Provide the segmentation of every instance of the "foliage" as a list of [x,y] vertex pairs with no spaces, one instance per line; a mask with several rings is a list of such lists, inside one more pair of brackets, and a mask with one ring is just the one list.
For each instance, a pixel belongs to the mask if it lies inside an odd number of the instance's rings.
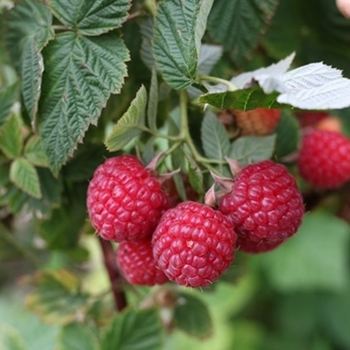
[[[0,293],[0,349],[86,349],[91,350],[126,349],[187,349],[197,345],[202,349],[349,349],[349,250],[350,194],[349,183],[339,190],[321,191],[309,187],[298,175],[295,158],[303,131],[300,114],[303,110],[322,111],[340,118],[344,134],[350,136],[350,50],[350,22],[339,13],[333,0],[229,0],[98,0],[93,2],[86,0],[22,0],[0,2],[1,31],[0,70]],[[124,153],[138,154],[146,163],[159,154],[158,172],[180,171],[174,178],[177,192],[182,199],[190,198],[188,187],[201,199],[212,184],[211,172],[224,177],[229,176],[228,157],[244,165],[269,158],[284,163],[296,178],[304,196],[307,213],[299,232],[284,245],[269,253],[250,257],[239,251],[233,265],[214,285],[203,290],[186,290],[170,283],[160,287],[137,287],[128,285],[114,266],[115,245],[100,241],[89,223],[86,206],[86,189],[96,167],[109,157]],[[279,125],[269,135],[241,135],[231,118],[230,110],[253,110],[259,107],[282,109]]]

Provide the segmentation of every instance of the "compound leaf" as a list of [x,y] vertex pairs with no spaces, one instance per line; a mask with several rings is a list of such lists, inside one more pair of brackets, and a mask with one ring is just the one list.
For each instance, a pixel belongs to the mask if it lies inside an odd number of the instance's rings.
[[197,79],[198,60],[200,49],[200,42],[205,30],[207,18],[210,10],[212,6],[213,0],[191,0],[181,1],[165,0],[159,5],[155,19],[153,51],[157,67],[162,74],[165,81],[173,88],[179,90],[190,86]]
[[210,14],[208,21],[208,28],[211,35],[216,40],[224,45],[225,49],[231,52],[233,58],[237,63],[241,63],[244,58],[248,57],[257,45],[262,32],[267,26],[268,20],[272,17],[279,0],[231,0],[229,1],[216,1]]
[[118,93],[123,85],[127,70],[125,63],[129,58],[129,53],[124,43],[117,33],[112,32],[96,37],[84,37],[72,32],[68,32],[56,36],[55,40],[51,41],[44,51],[45,66],[46,68],[43,76],[42,97],[40,101],[39,110],[41,118],[39,128],[40,135],[42,139],[43,145],[53,172],[57,174],[60,168],[75,149],[78,142],[82,140],[85,132],[91,123],[96,124],[102,109],[105,105],[111,93]]
[[80,34],[89,35],[98,35],[119,27],[126,19],[128,15],[128,11],[131,5],[131,0],[98,0],[94,1],[84,0],[50,0],[49,3],[50,8],[57,18],[68,27],[79,31]]
[[18,95],[19,85],[18,83],[15,83],[10,86],[7,87],[0,90],[0,127],[4,124],[9,117],[13,106],[17,99]]

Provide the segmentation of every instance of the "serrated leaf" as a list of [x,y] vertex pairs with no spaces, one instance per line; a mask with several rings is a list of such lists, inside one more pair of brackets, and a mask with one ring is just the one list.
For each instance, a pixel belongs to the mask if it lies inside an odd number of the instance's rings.
[[121,25],[126,19],[128,15],[128,11],[131,5],[131,0],[98,0],[92,2],[88,0],[50,0],[49,5],[51,10],[60,21],[68,27],[77,30],[80,34],[87,35],[98,35],[120,27]]
[[229,154],[230,146],[229,138],[225,128],[216,116],[216,115],[210,112],[207,112],[202,122],[201,135],[202,144],[205,154],[209,158],[222,160]]
[[23,339],[17,329],[14,328],[9,325],[2,322],[0,322],[0,349],[5,350],[26,350],[27,348]]
[[348,266],[348,262],[349,226],[342,220],[326,212],[320,211],[318,212],[310,213],[304,217],[302,225],[295,236],[291,238],[277,249],[264,255],[264,257],[257,257],[257,263],[263,267],[267,277],[272,285],[276,288],[283,291],[305,291],[316,290],[339,291],[347,286]]
[[10,180],[19,188],[24,192],[36,198],[41,198],[42,195],[41,192],[38,174],[33,164],[32,164],[27,160],[23,158],[16,158],[12,163],[10,169]]
[[160,318],[156,309],[144,309],[142,310],[128,310],[115,316],[109,327],[104,335],[101,345],[101,350],[162,350],[162,339],[163,333]]
[[155,65],[155,62],[152,49],[153,34],[154,22],[154,17],[150,15],[146,15],[142,17],[138,23],[140,27],[140,31],[142,38],[140,53],[140,56],[145,65],[150,69]]
[[88,298],[80,292],[80,283],[77,277],[67,270],[56,270],[52,271],[43,271],[37,272],[34,276],[26,278],[25,282],[36,287],[26,298],[26,304],[30,310],[38,314],[45,322],[62,325],[65,325],[74,321],[79,313],[84,313],[88,310],[89,306]]
[[340,70],[333,68],[322,63],[312,63],[290,71],[282,75],[280,79],[271,81],[258,79],[259,83],[267,94],[273,89],[281,93],[277,98],[277,102],[291,105],[298,108],[305,109],[340,109],[350,106],[350,98],[349,94],[350,86],[350,79],[342,77]]
[[278,93],[274,92],[270,94],[265,94],[263,90],[257,86],[252,87],[254,88],[240,90],[221,92],[205,94],[199,97],[199,102],[203,104],[207,104],[224,109],[236,109],[245,111],[254,109],[259,108],[288,108],[288,106],[281,104],[277,102]]
[[149,94],[147,110],[147,115],[148,125],[151,130],[156,131],[157,129],[157,121],[158,99],[158,84],[157,73],[155,67],[153,67],[152,70],[151,82],[149,90]]
[[181,292],[183,293],[179,293],[179,302],[174,311],[173,319],[176,326],[183,331],[190,335],[195,336],[202,339],[207,337],[211,335],[213,326],[210,314],[208,309],[205,303],[197,297],[189,293]]
[[276,135],[271,135],[269,136],[244,136],[240,137],[231,144],[229,155],[229,158],[233,159],[239,162],[240,164],[245,165],[252,163],[254,163],[271,158],[274,152],[275,145],[276,139]]
[[128,109],[123,116],[119,119],[117,123],[114,127],[112,132],[107,138],[105,142],[106,147],[110,151],[116,151],[121,149],[129,143],[133,139],[139,135],[142,131],[139,127],[144,125],[145,121],[145,116],[147,101],[147,92],[143,84],[138,91],[135,97],[131,103]]
[[22,130],[22,123],[18,116],[12,115],[0,129],[0,148],[2,151],[8,158],[13,159],[21,155],[22,145],[23,139]]
[[26,143],[24,149],[24,157],[29,160],[32,164],[37,166],[48,167],[48,161],[45,153],[43,149],[41,140],[39,136],[35,135],[33,135]]
[[213,2],[213,0],[191,0],[181,1],[165,0],[159,4],[155,19],[154,32],[153,52],[158,69],[162,74],[165,81],[173,88],[179,90],[190,86],[197,78],[198,59],[200,50],[200,42],[205,30],[207,18]]
[[96,334],[91,328],[83,324],[71,323],[62,328],[58,336],[58,344],[56,350],[82,350],[80,349],[89,350],[100,350],[100,348]]
[[41,91],[40,88],[42,79],[42,75],[44,68],[43,59],[41,53],[37,51],[36,45],[35,41],[31,38],[26,40],[23,47],[22,60],[21,70],[22,84],[22,95],[24,104],[29,115],[32,121],[34,121],[38,108],[38,103]]
[[267,26],[267,22],[271,18],[278,3],[278,0],[232,0],[228,1],[216,1],[210,14],[208,22],[208,28],[211,35],[216,41],[223,44],[226,50],[231,52],[231,55],[236,62],[240,63],[251,54],[252,51],[257,45],[262,32]]
[[297,150],[299,142],[300,136],[300,125],[296,119],[290,111],[283,110],[281,114],[280,120],[274,132],[276,135],[276,142],[275,153],[278,158],[289,155]]
[[41,51],[46,44],[53,38],[54,34],[51,26],[52,16],[48,8],[38,1],[25,0],[17,3],[15,7],[9,11],[5,25],[5,44],[9,52],[13,63],[22,81],[22,91],[23,101],[30,117],[33,121],[37,110],[38,102],[41,92],[40,88],[43,69],[43,65]]
[[39,107],[41,118],[39,128],[41,139],[52,170],[56,174],[76,147],[77,143],[81,141],[85,132],[91,123],[96,124],[102,109],[111,93],[119,93],[122,86],[127,72],[125,63],[129,58],[128,50],[122,40],[117,33],[113,32],[96,37],[84,37],[72,32],[68,32],[59,35],[46,47],[43,53],[45,60],[45,71],[43,76],[42,97]]
[[14,104],[17,100],[19,88],[19,83],[17,82],[7,87],[0,90],[0,127],[4,124],[9,117],[11,112],[11,110]]
[[51,27],[52,17],[48,8],[38,1],[26,0],[17,3],[9,12],[6,17],[6,21],[4,25],[5,33],[4,37],[6,47],[9,51],[13,63],[19,74],[21,71],[21,63],[20,59],[23,52],[23,46],[26,44],[27,40],[34,40],[35,47],[39,52],[53,37],[54,33]]

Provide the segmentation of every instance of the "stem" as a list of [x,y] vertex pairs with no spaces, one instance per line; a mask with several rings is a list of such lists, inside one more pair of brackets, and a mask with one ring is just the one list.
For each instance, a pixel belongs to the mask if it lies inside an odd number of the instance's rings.
[[233,91],[237,90],[237,87],[229,81],[227,80],[216,77],[210,76],[202,75],[199,77],[201,81],[202,80],[203,80],[215,83],[226,85],[228,89],[228,91]]
[[124,292],[121,288],[122,277],[120,274],[116,264],[115,257],[115,253],[112,246],[110,242],[103,239],[99,236],[99,240],[101,247],[104,259],[104,263],[107,270],[111,285],[116,308],[117,311],[121,311],[127,306],[127,302],[126,297]]
[[201,163],[209,169],[212,169],[209,164],[211,163],[220,164],[224,164],[226,163],[222,160],[204,158],[198,151],[192,139],[189,131],[188,122],[187,104],[188,100],[187,93],[185,90],[180,90],[180,106],[181,130],[180,134],[185,142],[188,146],[195,160],[199,163]]

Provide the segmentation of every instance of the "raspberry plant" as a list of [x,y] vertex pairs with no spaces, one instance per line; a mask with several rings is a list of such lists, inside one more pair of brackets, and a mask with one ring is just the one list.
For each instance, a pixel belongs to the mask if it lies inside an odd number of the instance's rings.
[[[0,105],[0,348],[9,349],[62,349],[186,349],[198,346],[204,349],[344,349],[350,347],[348,329],[350,312],[348,275],[350,205],[349,170],[350,102],[349,23],[345,1],[259,0],[133,0],[10,0],[1,2]],[[334,138],[306,145],[311,134],[334,134]],[[337,120],[336,128],[325,125],[321,121]]]

